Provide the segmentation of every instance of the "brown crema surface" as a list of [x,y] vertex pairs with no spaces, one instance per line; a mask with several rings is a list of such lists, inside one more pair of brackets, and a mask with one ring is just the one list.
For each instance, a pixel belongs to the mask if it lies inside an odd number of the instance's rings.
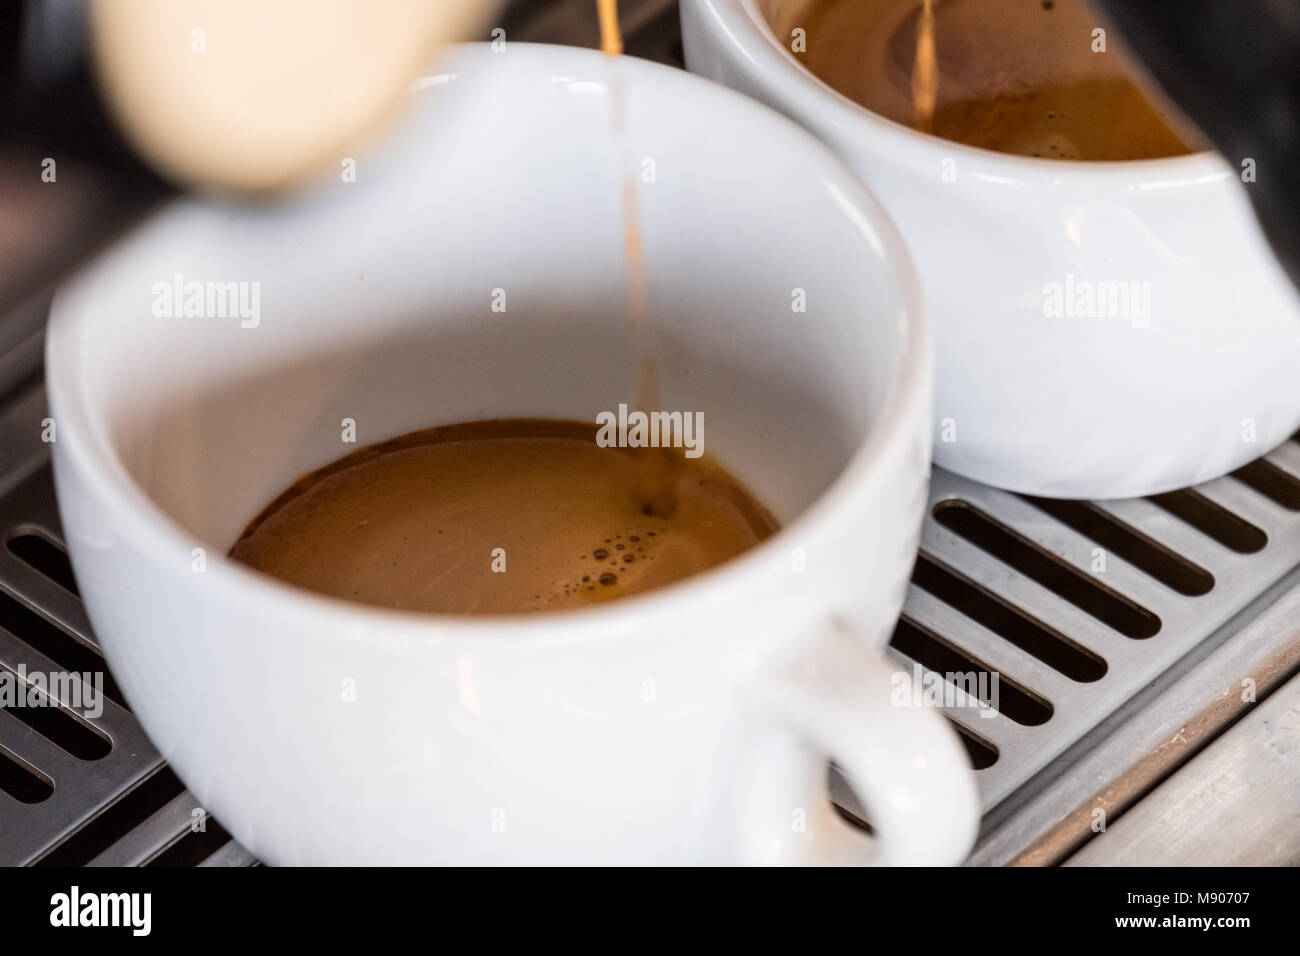
[[953,141],[1005,153],[1045,158],[1102,161],[1147,159],[1182,155],[1203,148],[1196,133],[1187,129],[1161,99],[1140,86],[1141,76],[1108,30],[1103,53],[1095,31],[1105,27],[1082,0],[832,0],[813,0],[804,4],[786,4],[772,25],[777,36],[787,39],[800,26],[806,31],[806,51],[795,56],[813,73],[841,93],[882,116]]
[[285,581],[322,594],[390,608],[452,614],[504,614],[577,607],[652,590],[715,566],[753,547],[776,531],[777,523],[738,481],[709,458],[687,459],[680,448],[636,449],[597,446],[595,425],[553,420],[493,420],[428,429],[364,448],[297,480],[249,525],[229,553],[238,561]]

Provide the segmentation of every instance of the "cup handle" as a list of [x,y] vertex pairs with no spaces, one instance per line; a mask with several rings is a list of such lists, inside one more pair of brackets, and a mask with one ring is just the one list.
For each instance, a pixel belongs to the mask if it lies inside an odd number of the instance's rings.
[[[902,678],[911,704],[910,678],[838,630],[829,627],[826,635],[800,648],[800,653],[762,671],[747,688],[757,724],[752,750],[744,769],[740,822],[744,856],[750,863],[773,865],[957,865],[967,856],[978,831],[980,812],[974,773],[954,730],[934,706],[898,706],[894,701]],[[840,818],[826,794],[827,758],[836,762],[866,809],[875,832],[869,835]]]

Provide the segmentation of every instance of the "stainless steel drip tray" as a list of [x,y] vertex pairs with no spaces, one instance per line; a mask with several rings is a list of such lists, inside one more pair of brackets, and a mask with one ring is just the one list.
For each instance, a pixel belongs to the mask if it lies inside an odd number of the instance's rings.
[[[997,673],[997,713],[984,706],[947,707],[974,758],[987,817],[973,863],[1058,863],[1090,841],[1109,844],[1112,823],[1300,667],[1300,498],[1300,446],[1291,441],[1236,473],[1191,489],[1142,499],[1100,502],[1050,501],[1002,492],[936,470],[932,480],[931,508],[906,605],[890,651],[900,663],[942,673]],[[1199,840],[1162,858],[1168,863],[1249,862],[1230,833],[1220,832],[1218,841]],[[1291,858],[1300,859],[1300,837],[1294,816],[1264,802],[1254,815],[1288,842]],[[1279,775],[1278,792],[1300,783],[1300,766],[1289,781]]]
[[[997,675],[996,694],[991,682],[970,681],[945,709],[966,742],[987,811],[973,864],[1060,863],[1091,841],[1076,862],[1105,859],[1104,847],[1125,845],[1145,832],[1124,823],[1143,797],[1179,770],[1178,793],[1197,792],[1192,757],[1241,716],[1300,667],[1300,555],[1300,446],[1290,442],[1239,473],[1190,490],[1146,499],[1099,503],[1042,501],[1002,492],[935,470],[920,556],[890,654],[906,669],[948,676]],[[0,713],[0,863],[249,865],[256,861],[199,807],[155,752],[109,679],[104,712],[97,717],[75,717],[69,708],[4,707]],[[92,672],[104,669],[62,542],[41,421],[46,417],[43,386],[38,379],[10,395],[0,414],[0,665],[12,672]],[[1295,823],[1278,806],[1274,814],[1282,836],[1268,843],[1282,856],[1300,857],[1300,836],[1284,828]],[[1215,769],[1247,759],[1256,734],[1213,759]],[[862,815],[852,793],[835,777],[831,796],[850,816]],[[1283,766],[1268,778],[1274,795],[1296,784]],[[1299,729],[1300,713],[1282,709],[1269,726]],[[1253,814],[1255,838],[1270,811]],[[1219,845],[1235,845],[1233,833],[1219,831]],[[1300,694],[1298,682],[1277,700]]]

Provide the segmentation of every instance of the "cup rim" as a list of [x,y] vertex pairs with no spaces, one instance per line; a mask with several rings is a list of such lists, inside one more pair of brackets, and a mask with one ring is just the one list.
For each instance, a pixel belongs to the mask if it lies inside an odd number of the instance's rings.
[[[800,113],[830,112],[829,120],[837,132],[861,139],[886,140],[872,151],[887,153],[892,149],[919,149],[936,161],[955,156],[976,164],[981,176],[1000,182],[1042,181],[1057,184],[1126,184],[1145,189],[1222,179],[1236,175],[1225,159],[1212,149],[1171,157],[1131,160],[1078,160],[1020,156],[969,145],[917,130],[872,111],[839,92],[810,71],[784,47],[753,0],[683,0],[699,6],[703,15],[714,17],[726,41],[756,68],[750,74],[769,85],[770,93],[784,101],[797,100]],[[729,8],[739,15],[727,17],[724,11]]]
[[[896,226],[874,197],[828,148],[797,124],[754,100],[685,71],[625,55],[617,59],[627,83],[641,83],[661,96],[675,84],[692,94],[680,101],[693,109],[726,110],[743,121],[776,128],[790,151],[803,150],[809,167],[833,182],[852,205],[843,215],[871,244],[899,284],[903,309],[901,342],[894,359],[894,381],[876,419],[829,486],[791,521],[766,540],[725,563],[658,589],[592,607],[533,613],[465,616],[384,608],[323,595],[284,582],[235,562],[223,552],[206,557],[204,586],[222,594],[222,602],[260,604],[265,614],[290,615],[301,621],[328,621],[332,631],[354,639],[406,641],[455,640],[461,633],[550,644],[574,643],[637,629],[646,617],[664,621],[695,612],[755,584],[755,577],[775,560],[788,561],[782,547],[791,527],[808,539],[833,524],[846,503],[869,487],[881,461],[905,448],[912,419],[923,412],[928,394],[931,343],[918,274]],[[111,249],[58,290],[51,308],[46,341],[46,379],[51,411],[63,424],[56,447],[110,508],[137,531],[132,544],[152,560],[174,562],[197,543],[132,477],[110,437],[99,406],[88,394],[80,367],[93,359],[83,354],[78,326],[93,319],[95,289],[100,272],[112,270]],[[420,84],[441,83],[456,77],[460,63],[509,62],[554,78],[573,79],[582,73],[603,85],[608,83],[607,56],[596,50],[547,44],[512,43],[509,58],[498,58],[487,43],[455,44],[446,71],[423,78]]]

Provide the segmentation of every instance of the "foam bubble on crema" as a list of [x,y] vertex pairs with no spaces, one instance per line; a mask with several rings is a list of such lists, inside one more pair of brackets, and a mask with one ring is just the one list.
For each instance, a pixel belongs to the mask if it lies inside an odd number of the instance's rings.
[[572,577],[554,581],[552,593],[543,602],[548,606],[585,594],[589,600],[598,601],[621,596],[629,585],[635,583],[637,572],[655,560],[653,545],[660,532],[643,528],[636,534],[631,527],[624,532],[602,539],[602,545],[578,556],[577,568]]

